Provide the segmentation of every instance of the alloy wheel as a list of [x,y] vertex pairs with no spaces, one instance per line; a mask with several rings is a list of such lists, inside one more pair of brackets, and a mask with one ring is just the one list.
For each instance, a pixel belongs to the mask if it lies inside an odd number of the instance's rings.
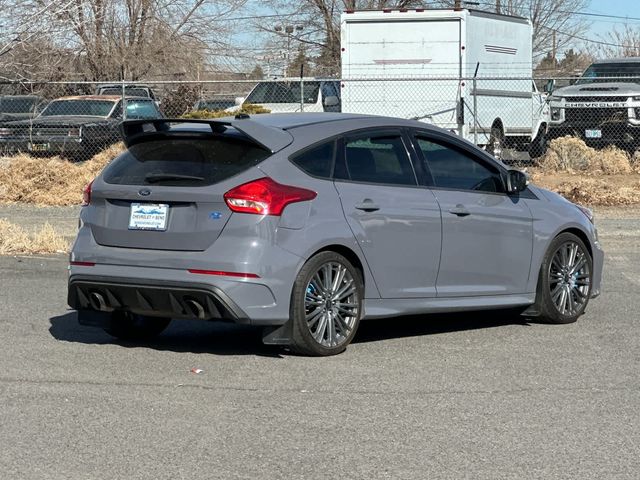
[[590,281],[591,275],[587,253],[583,249],[578,243],[570,241],[562,244],[553,255],[549,268],[549,282],[550,296],[553,304],[560,314],[567,316],[571,316],[579,314],[587,303],[590,290]]
[[339,346],[347,341],[355,325],[359,314],[356,282],[349,270],[343,265],[337,262],[328,262],[321,265],[307,284],[304,303],[306,324],[312,336],[317,343],[325,347],[334,347]]

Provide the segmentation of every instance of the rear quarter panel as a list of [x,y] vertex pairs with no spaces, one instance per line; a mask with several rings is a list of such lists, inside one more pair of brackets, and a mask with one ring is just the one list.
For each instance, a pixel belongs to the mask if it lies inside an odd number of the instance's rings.
[[306,141],[302,141],[298,139],[291,146],[263,163],[258,167],[266,174],[281,183],[309,189],[317,193],[317,197],[312,201],[287,206],[281,218],[277,231],[277,244],[282,248],[300,257],[301,261],[297,268],[298,272],[307,260],[319,251],[337,245],[351,250],[358,258],[363,267],[366,298],[379,298],[379,293],[361,249],[345,219],[337,192],[331,180],[320,179],[309,176],[289,161],[288,156],[310,144]]

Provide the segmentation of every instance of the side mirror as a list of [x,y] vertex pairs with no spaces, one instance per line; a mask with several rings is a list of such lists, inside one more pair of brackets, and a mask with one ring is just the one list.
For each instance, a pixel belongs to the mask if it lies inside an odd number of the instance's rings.
[[244,102],[246,98],[244,97],[236,97],[234,101],[236,106],[241,106]]
[[555,87],[555,79],[549,79],[546,83],[544,87],[544,92],[550,94],[552,93]]
[[514,194],[525,190],[529,183],[529,178],[527,174],[519,170],[511,169],[507,171],[506,180],[506,188],[508,194]]
[[339,98],[336,96],[327,96],[324,100],[323,105],[326,107],[332,107],[337,106],[341,103],[340,102]]

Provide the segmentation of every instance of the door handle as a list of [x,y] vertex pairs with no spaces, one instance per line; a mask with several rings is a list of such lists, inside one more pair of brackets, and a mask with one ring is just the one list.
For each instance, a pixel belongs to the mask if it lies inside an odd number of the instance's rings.
[[380,207],[373,202],[373,201],[369,199],[366,199],[361,202],[355,204],[355,208],[366,212],[372,212],[376,211],[380,209]]
[[449,213],[453,214],[460,217],[464,217],[470,215],[470,213],[463,204],[458,204],[453,208],[449,210]]

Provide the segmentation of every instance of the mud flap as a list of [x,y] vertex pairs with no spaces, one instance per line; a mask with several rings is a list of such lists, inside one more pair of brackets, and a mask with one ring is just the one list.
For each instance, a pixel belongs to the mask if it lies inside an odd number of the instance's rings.
[[263,331],[263,338],[262,340],[265,345],[290,345],[292,341],[292,328],[291,321],[287,321],[286,323],[280,326],[273,326],[265,327]]

